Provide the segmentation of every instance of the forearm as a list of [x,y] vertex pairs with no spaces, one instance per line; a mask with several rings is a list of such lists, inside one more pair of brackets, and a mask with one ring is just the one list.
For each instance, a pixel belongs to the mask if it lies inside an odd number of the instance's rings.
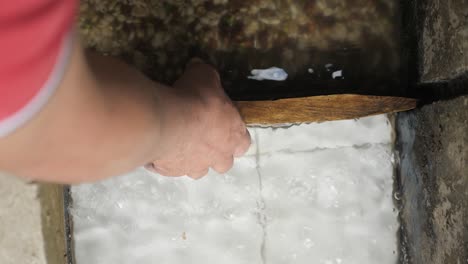
[[162,139],[162,116],[169,113],[165,103],[161,101],[161,97],[172,97],[165,88],[152,82],[133,69],[115,60],[95,55],[85,55],[78,44],[74,49],[70,65],[59,88],[42,111],[23,127],[11,135],[0,140],[0,168],[21,176],[39,180],[71,183],[96,180],[124,173],[158,158],[158,146]]

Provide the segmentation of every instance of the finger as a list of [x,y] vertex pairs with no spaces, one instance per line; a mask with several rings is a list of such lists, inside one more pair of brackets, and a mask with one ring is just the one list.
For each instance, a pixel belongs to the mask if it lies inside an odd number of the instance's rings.
[[205,62],[201,59],[197,57],[195,57],[191,59],[190,60],[187,64],[186,67],[189,67],[195,64],[205,64]]
[[[216,72],[216,69],[211,65],[202,60],[202,59],[195,57],[196,58],[192,58],[186,65],[185,73],[192,72],[204,71],[209,70],[211,73],[211,71]],[[205,78],[205,76],[196,76],[200,78]]]
[[218,71],[211,65],[205,62],[198,58],[193,58],[187,65],[184,73],[181,77],[175,84],[192,85],[195,83],[201,87],[199,88],[208,88],[221,87],[220,77]]
[[250,133],[246,128],[245,132],[246,131],[244,135],[242,135],[234,151],[234,156],[236,157],[240,157],[244,155],[247,152],[251,145],[251,137]]
[[224,157],[217,160],[212,166],[213,169],[217,172],[221,174],[223,174],[229,171],[233,166],[233,162],[234,160],[232,156],[227,156],[229,157]]
[[196,172],[192,172],[188,173],[188,175],[187,176],[193,179],[197,180],[202,178],[208,174],[209,170],[207,167],[205,170],[203,170]]
[[185,172],[184,174],[181,170],[167,168],[160,166],[157,165],[153,163],[146,165],[145,168],[150,171],[158,174],[162,176],[171,177],[178,177],[185,176]]

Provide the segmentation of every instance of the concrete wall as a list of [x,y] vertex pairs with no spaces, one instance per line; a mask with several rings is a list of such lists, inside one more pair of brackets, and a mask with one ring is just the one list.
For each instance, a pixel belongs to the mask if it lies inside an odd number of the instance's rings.
[[16,178],[2,174],[0,177],[0,263],[5,264],[30,263],[33,264],[42,264],[46,263],[41,222],[41,209],[40,202],[38,198],[38,186],[34,184],[29,184]]
[[[397,119],[398,141],[398,148],[400,152],[400,191],[402,195],[402,209],[401,213],[403,253],[401,257],[403,263],[428,264],[432,263],[455,264],[468,263],[468,95],[456,99],[435,103],[410,112],[399,114]],[[422,97],[450,98],[467,93],[468,85],[468,0],[411,0],[407,3],[410,21],[414,23],[417,50],[419,81],[422,84],[448,81],[446,86],[433,86],[432,90],[426,90],[429,86],[423,85],[415,88]]]
[[49,185],[29,183],[20,179],[0,173],[0,264],[61,264],[66,263],[66,257],[63,212],[63,194],[62,187],[57,185]]
[[398,139],[398,149],[400,153],[400,191],[402,195],[402,207],[401,218],[403,227],[402,234],[403,249],[402,262],[417,264],[461,264],[468,263],[468,95],[454,100],[436,103],[410,112],[399,114],[397,119]]
[[416,2],[421,15],[418,19],[420,24],[419,41],[420,75],[422,82],[435,82],[449,80],[468,72],[468,0],[412,0]]

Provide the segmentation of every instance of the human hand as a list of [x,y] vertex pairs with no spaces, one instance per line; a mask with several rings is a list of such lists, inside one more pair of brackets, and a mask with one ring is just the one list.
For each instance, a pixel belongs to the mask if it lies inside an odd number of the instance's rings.
[[176,99],[172,99],[173,108],[179,108],[167,115],[167,121],[163,121],[168,131],[163,139],[168,139],[168,147],[163,152],[161,157],[145,167],[165,176],[181,176],[186,175],[195,179],[203,177],[211,168],[220,173],[225,173],[232,167],[234,158],[243,155],[249,148],[251,141],[246,127],[237,110],[222,88],[219,75],[215,69],[199,60],[195,59],[190,62],[185,72],[173,87],[176,94]]

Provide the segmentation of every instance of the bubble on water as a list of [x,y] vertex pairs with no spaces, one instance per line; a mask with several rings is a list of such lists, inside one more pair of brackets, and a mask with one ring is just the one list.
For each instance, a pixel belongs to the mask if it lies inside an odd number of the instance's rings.
[[237,245],[236,248],[240,250],[244,250],[246,247],[247,246],[240,244],[242,245]]
[[304,246],[309,249],[315,246],[315,244],[310,238],[306,238],[304,241]]

